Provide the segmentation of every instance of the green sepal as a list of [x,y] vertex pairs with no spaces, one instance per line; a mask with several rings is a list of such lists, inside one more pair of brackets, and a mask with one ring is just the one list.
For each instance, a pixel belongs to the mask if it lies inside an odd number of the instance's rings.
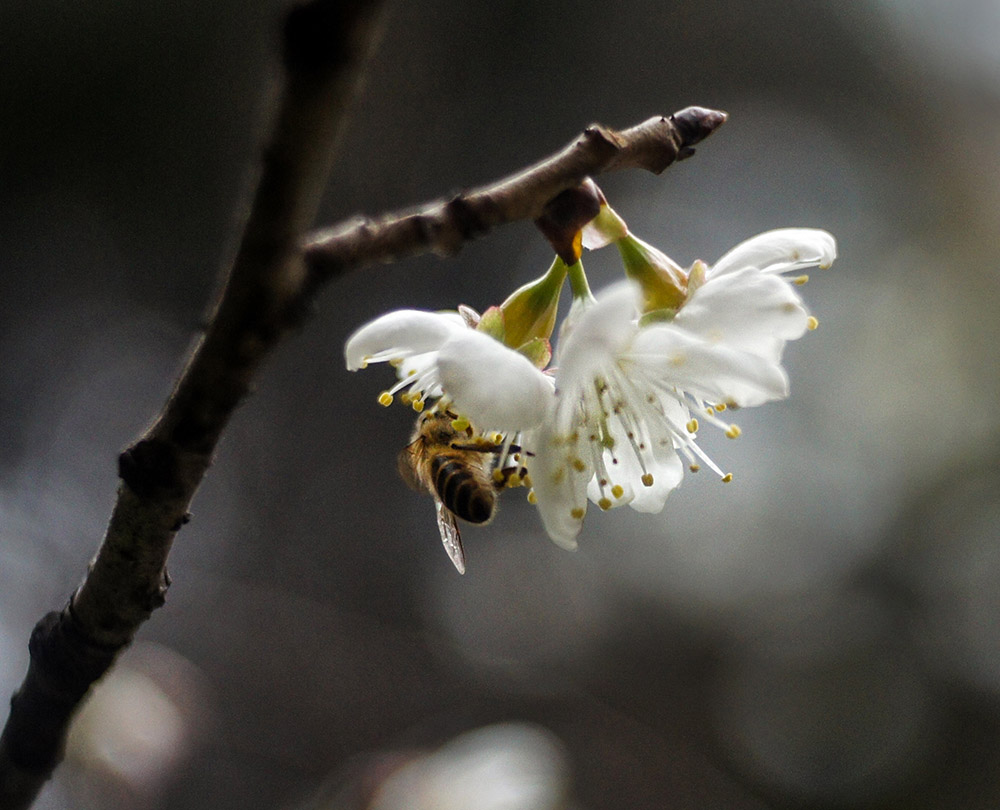
[[543,369],[547,366],[551,359],[552,355],[551,345],[548,339],[539,337],[531,340],[518,347],[517,351],[523,355],[539,369]]
[[493,306],[486,310],[481,316],[478,325],[476,329],[494,338],[502,343],[506,343],[505,317],[500,307]]

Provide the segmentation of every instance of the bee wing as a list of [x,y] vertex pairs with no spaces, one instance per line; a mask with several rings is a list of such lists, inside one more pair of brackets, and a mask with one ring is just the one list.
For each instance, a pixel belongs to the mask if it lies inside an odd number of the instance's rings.
[[460,533],[455,516],[439,499],[435,498],[438,526],[444,548],[460,574],[465,574],[465,558]]

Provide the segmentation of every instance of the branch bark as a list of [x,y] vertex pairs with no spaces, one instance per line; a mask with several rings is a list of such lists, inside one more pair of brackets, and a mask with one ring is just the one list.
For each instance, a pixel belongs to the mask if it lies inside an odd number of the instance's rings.
[[504,223],[538,217],[549,200],[590,176],[630,167],[658,172],[693,153],[693,147],[725,121],[724,113],[694,107],[620,131],[594,125],[557,154],[498,182],[411,210],[374,219],[360,218],[302,237],[316,213],[347,107],[358,86],[360,68],[375,36],[379,0],[314,0],[292,10],[285,25],[285,84],[270,141],[265,149],[260,180],[237,254],[206,330],[154,425],[118,458],[121,483],[107,531],[84,580],[63,610],[46,615],[35,627],[29,645],[31,659],[26,678],[11,700],[11,712],[0,740],[0,810],[27,808],[61,759],[68,723],[91,686],[105,673],[154,610],[163,604],[169,584],[166,562],[175,535],[187,520],[187,511],[230,416],[249,391],[258,368],[283,337],[299,326],[321,286],[343,271],[427,252],[452,255],[467,241]]
[[380,0],[314,0],[294,7],[286,17],[283,35],[284,80],[271,135],[264,152],[259,181],[236,256],[208,327],[154,426],[118,460],[121,485],[105,536],[83,582],[62,611],[48,614],[36,625],[29,644],[30,662],[24,681],[11,700],[11,711],[0,739],[0,810],[28,808],[61,759],[70,719],[93,683],[103,675],[155,608],[163,604],[169,581],[165,564],[175,534],[186,521],[188,506],[210,462],[218,439],[236,405],[245,397],[260,362],[288,329],[305,273],[299,249],[304,230],[313,223],[346,113],[357,90],[362,67],[376,37]]

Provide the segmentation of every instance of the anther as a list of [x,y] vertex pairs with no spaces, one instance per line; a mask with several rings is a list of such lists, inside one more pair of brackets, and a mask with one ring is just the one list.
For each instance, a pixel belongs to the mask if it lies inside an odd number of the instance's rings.
[[529,474],[525,473],[522,477],[522,482],[524,486],[529,488],[533,486],[531,479]]
[[578,520],[583,520],[585,513],[585,509],[578,507],[571,509],[570,515],[573,519]]
[[699,425],[697,418],[693,418],[687,423],[686,428],[688,432],[693,434],[697,432]]
[[492,475],[493,480],[497,484],[502,484],[504,481],[504,474],[501,469],[498,468],[493,470]]
[[652,473],[646,473],[641,476],[641,480],[644,486],[649,487],[653,486],[654,479]]
[[515,471],[510,474],[507,478],[507,482],[506,484],[508,488],[514,488],[518,487],[522,485],[522,480],[520,475]]
[[814,330],[818,327],[819,323],[818,319],[813,316],[809,316],[807,322],[807,326],[809,330]]
[[725,435],[727,438],[734,439],[740,436],[742,432],[738,425],[732,423],[725,432]]
[[393,400],[393,396],[388,391],[384,391],[379,395],[378,400],[379,404],[385,407],[387,407],[392,404]]
[[809,277],[806,273],[795,278],[791,279],[792,283],[800,286],[805,284],[809,281]]
[[571,462],[572,466],[576,471],[581,473],[586,470],[586,466],[582,459],[578,458],[574,458]]
[[611,492],[615,499],[621,499],[624,494],[624,490],[622,486],[617,484],[612,487]]
[[612,501],[606,497],[602,497],[598,502],[598,507],[604,511],[608,511],[612,506]]
[[425,403],[421,398],[417,398],[412,401],[412,406],[413,410],[419,413],[423,411]]
[[527,501],[531,504],[537,504],[537,496],[534,490],[532,488],[527,495]]
[[732,481],[733,479],[733,474],[731,473],[726,473],[721,479],[723,483],[728,483]]
[[700,465],[696,464],[692,464],[689,466],[689,470],[693,473],[697,473],[700,469]]
[[469,420],[463,417],[460,417],[452,420],[451,425],[453,429],[457,432],[464,432],[470,425]]

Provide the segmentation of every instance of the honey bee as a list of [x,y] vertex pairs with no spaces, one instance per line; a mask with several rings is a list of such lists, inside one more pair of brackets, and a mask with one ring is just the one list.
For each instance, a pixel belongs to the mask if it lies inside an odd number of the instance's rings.
[[414,489],[427,492],[435,498],[437,521],[443,545],[459,573],[465,573],[465,558],[457,518],[476,524],[486,524],[496,512],[499,489],[503,487],[504,475],[493,476],[502,446],[477,435],[470,425],[461,430],[456,428],[457,416],[448,410],[424,413],[418,419],[409,445],[399,453],[398,465],[401,476]]

